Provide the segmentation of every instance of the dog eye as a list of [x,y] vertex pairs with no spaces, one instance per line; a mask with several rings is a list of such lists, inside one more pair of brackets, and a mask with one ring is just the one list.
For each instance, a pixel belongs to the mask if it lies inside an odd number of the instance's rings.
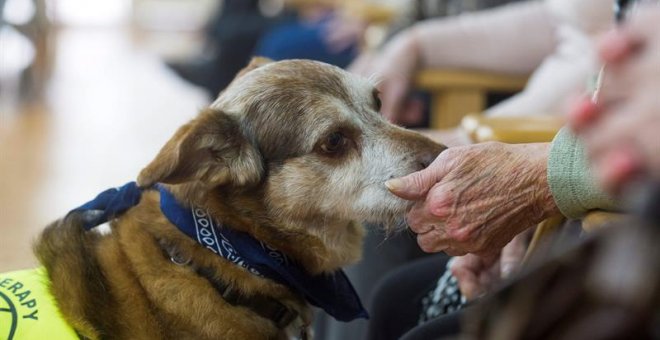
[[373,92],[373,96],[376,107],[376,110],[379,111],[381,110],[382,103],[380,97],[380,93],[378,90],[374,90]]
[[346,139],[344,135],[338,132],[334,132],[327,137],[325,141],[321,145],[321,150],[326,153],[330,154],[335,153],[342,150],[346,143]]

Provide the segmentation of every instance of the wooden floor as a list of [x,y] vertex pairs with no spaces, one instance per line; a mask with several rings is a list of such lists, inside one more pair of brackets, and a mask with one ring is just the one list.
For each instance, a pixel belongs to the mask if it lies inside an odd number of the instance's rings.
[[39,232],[50,222],[65,215],[69,210],[87,201],[103,190],[134,180],[142,167],[147,164],[177,127],[195,115],[209,101],[203,92],[181,81],[164,66],[157,55],[140,43],[127,31],[112,28],[98,29],[71,29],[58,32],[56,46],[56,64],[44,101],[16,113],[0,112],[0,212],[0,272],[34,266],[35,261],[31,251],[31,243]]

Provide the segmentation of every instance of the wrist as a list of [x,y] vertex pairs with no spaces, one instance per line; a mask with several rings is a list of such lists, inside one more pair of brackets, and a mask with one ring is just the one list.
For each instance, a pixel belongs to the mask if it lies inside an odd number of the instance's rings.
[[547,171],[548,167],[548,160],[550,149],[550,143],[535,143],[531,144],[520,144],[515,146],[526,160],[531,181],[530,202],[532,205],[539,222],[549,217],[560,214],[560,212],[553,197],[548,181]]
[[537,208],[542,219],[561,214],[561,213],[554,199],[548,180],[548,161],[551,144],[549,143],[537,143],[532,145],[535,150],[535,157],[533,157],[536,176],[536,182],[534,194],[534,202],[536,202]]

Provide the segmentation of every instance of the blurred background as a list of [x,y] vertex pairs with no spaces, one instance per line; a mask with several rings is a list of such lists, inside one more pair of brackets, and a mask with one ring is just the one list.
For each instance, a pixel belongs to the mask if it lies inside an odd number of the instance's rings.
[[119,0],[94,1],[76,0],[45,1],[41,0],[1,0],[0,6],[0,167],[0,272],[35,265],[30,245],[41,229],[106,188],[134,180],[141,166],[145,165],[178,126],[195,115],[196,111],[208,103],[208,97],[202,89],[188,85],[162,63],[164,59],[184,59],[198,50],[202,40],[198,32],[213,11],[216,1],[141,1]]
[[132,180],[177,128],[213,99],[253,55],[264,55],[274,59],[301,58],[316,59],[346,68],[361,51],[377,48],[393,34],[417,21],[491,7],[510,1],[498,0],[445,1],[441,0],[372,0],[366,1],[308,0],[0,0],[0,233],[0,272],[36,265],[30,244],[42,228],[103,190]]
[[[188,121],[213,100],[254,55],[277,60],[303,58],[329,63],[364,76],[381,76],[382,85],[401,98],[389,107],[400,116],[388,116],[385,99],[381,111],[387,118],[406,127],[425,128],[445,143],[462,138],[458,144],[498,141],[509,143],[549,142],[563,125],[564,99],[597,84],[598,65],[592,39],[613,24],[611,0],[159,0],[0,0],[0,272],[36,266],[30,245],[45,226],[105,190],[132,181],[180,125]],[[370,305],[375,283],[392,268],[424,256],[410,233],[386,239],[372,229],[366,239],[363,261],[345,269],[366,305]],[[321,313],[314,326],[317,339],[363,339],[368,322],[360,319],[344,326]],[[584,231],[593,229],[585,219]],[[602,224],[602,214],[593,218]],[[650,281],[642,274],[640,283]],[[625,314],[634,320],[637,314]]]

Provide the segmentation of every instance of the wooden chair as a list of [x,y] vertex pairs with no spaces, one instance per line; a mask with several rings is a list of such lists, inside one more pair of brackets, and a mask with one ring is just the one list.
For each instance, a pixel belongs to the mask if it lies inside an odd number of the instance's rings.
[[460,123],[462,118],[468,114],[478,112],[482,112],[486,109],[488,93],[516,93],[523,89],[527,82],[529,76],[499,74],[487,72],[460,70],[427,69],[418,73],[414,83],[417,88],[429,92],[431,96],[430,129],[443,129],[455,127]]
[[397,14],[395,10],[389,6],[368,1],[358,0],[286,0],[285,3],[288,6],[299,9],[304,9],[311,6],[322,6],[328,8],[333,8],[355,17],[359,18],[369,25],[388,25],[393,21]]
[[472,141],[476,143],[491,141],[496,141],[513,144],[520,143],[527,143],[550,142],[565,123],[565,120],[561,116],[545,115],[514,117],[487,117],[480,114],[471,113],[462,118],[460,126],[469,136]]

